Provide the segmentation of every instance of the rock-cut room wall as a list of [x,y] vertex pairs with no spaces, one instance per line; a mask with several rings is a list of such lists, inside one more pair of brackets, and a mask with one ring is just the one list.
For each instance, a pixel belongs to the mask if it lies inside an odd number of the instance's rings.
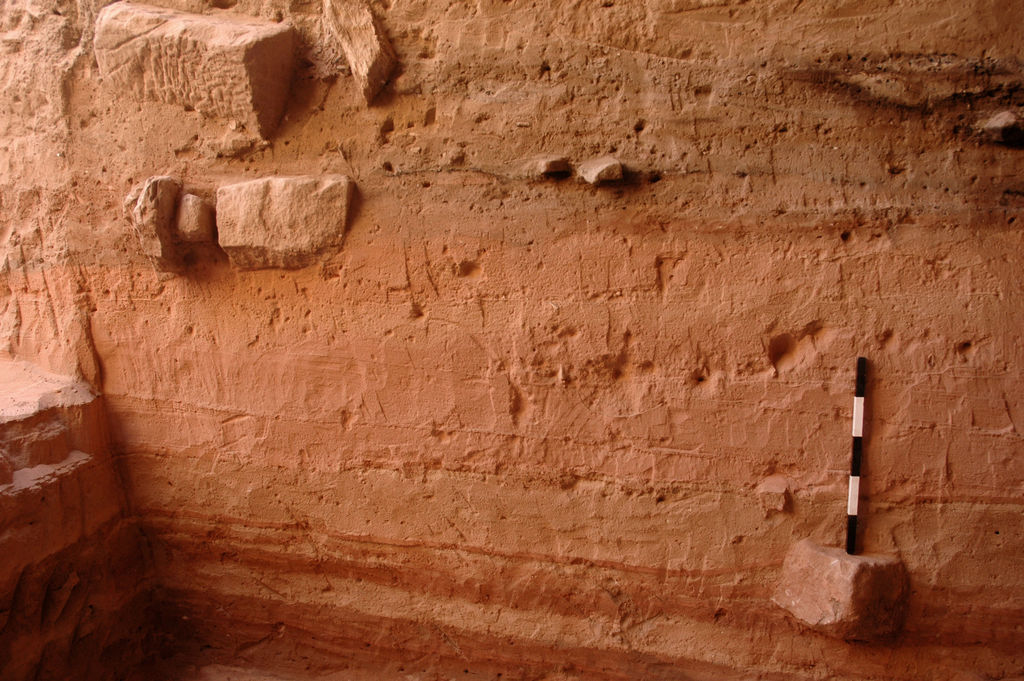
[[[1015,2],[988,0],[826,0],[384,1],[152,0],[161,7],[85,0],[9,0],[0,9],[0,342],[8,355],[87,382],[102,397],[125,510],[145,538],[145,564],[168,651],[201,651],[206,660],[308,675],[359,665],[523,678],[1001,679],[1024,675],[1024,315],[1023,9]],[[869,359],[858,543],[865,551],[899,558],[911,585],[901,632],[878,641],[849,641],[809,628],[772,600],[787,552],[802,539],[840,547],[845,536],[854,368],[858,355]]]

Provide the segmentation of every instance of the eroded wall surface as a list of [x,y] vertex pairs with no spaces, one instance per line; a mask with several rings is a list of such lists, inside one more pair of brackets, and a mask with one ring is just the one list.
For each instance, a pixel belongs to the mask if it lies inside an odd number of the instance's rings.
[[[167,625],[217,659],[314,673],[350,664],[452,664],[483,673],[689,678],[1003,679],[1024,673],[1023,459],[1021,149],[982,130],[994,114],[1021,111],[1021,10],[1010,3],[979,0],[882,2],[718,1],[451,3],[397,0],[370,6],[399,63],[369,106],[363,79],[353,76],[317,2],[162,3],[172,9],[214,15],[233,13],[294,26],[299,59],[283,117],[272,137],[173,103],[134,99],[101,76],[91,43],[99,6],[25,0],[0,7],[0,231],[5,249],[0,328],[10,353],[90,381],[105,397],[127,499],[153,546]],[[156,271],[123,215],[123,197],[149,176],[169,175],[209,202],[225,184],[273,176],[344,174],[358,186],[341,247],[298,269],[239,270],[214,249],[175,272]],[[883,643],[847,643],[805,630],[770,600],[787,549],[800,539],[843,544],[854,358],[870,358],[862,546],[901,556],[913,591],[903,634]],[[622,161],[624,179],[598,186],[536,172],[540,155],[563,157],[573,167],[607,154]]]

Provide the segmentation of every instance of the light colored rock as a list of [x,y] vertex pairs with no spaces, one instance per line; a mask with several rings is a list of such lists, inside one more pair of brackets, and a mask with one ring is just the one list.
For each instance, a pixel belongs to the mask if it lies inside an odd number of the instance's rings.
[[1002,131],[1018,123],[1018,118],[1015,113],[1008,111],[1002,111],[992,116],[982,123],[981,129],[987,131]]
[[1014,112],[1006,110],[995,114],[985,120],[978,126],[978,130],[983,138],[991,142],[1002,143],[1019,147],[1024,141],[1024,130],[1021,119]]
[[245,155],[266,149],[270,146],[269,142],[261,138],[258,134],[250,133],[242,129],[235,129],[229,128],[222,136],[204,139],[201,144],[202,153],[208,158],[212,159],[219,158],[240,158]]
[[874,640],[893,635],[901,629],[906,614],[909,591],[909,580],[903,563],[897,557],[873,555],[850,555],[840,548],[822,547],[806,539],[795,544],[785,558],[781,578],[772,600],[807,626],[834,637],[850,640]]
[[209,242],[214,239],[214,214],[213,207],[200,197],[193,194],[184,194],[178,205],[176,220],[176,229],[178,237],[183,241],[196,243]]
[[276,128],[288,94],[293,67],[293,29],[288,25],[223,14],[212,16],[192,14],[126,2],[117,2],[104,8],[97,19],[95,53],[101,74],[106,81],[138,99],[178,104],[211,116],[237,119],[250,129],[268,137]]
[[594,185],[609,182],[613,182],[622,179],[623,175],[623,169],[619,160],[611,156],[604,156],[592,159],[580,164],[577,169],[579,176],[587,182]]
[[790,503],[790,480],[782,475],[775,475],[764,479],[756,489],[758,499],[766,518],[774,513],[784,512],[788,510]]
[[[0,355],[0,651],[0,680],[27,681],[38,678],[66,679],[83,678],[80,670],[97,666],[100,658],[73,652],[60,653],[69,657],[66,667],[54,667],[48,648],[57,647],[63,651],[83,650],[74,640],[80,637],[113,636],[123,645],[128,632],[144,622],[123,605],[142,592],[146,571],[137,532],[123,529],[128,516],[122,479],[114,469],[109,447],[108,416],[103,400],[76,377],[52,373],[35,364]],[[94,660],[77,667],[83,659]]]
[[53,374],[27,362],[0,358],[0,485],[12,482],[3,471],[9,469],[13,473],[23,468],[56,464],[66,459],[75,446],[84,444],[73,442],[71,429],[84,415],[83,410],[96,399],[89,387],[75,378]]
[[553,155],[545,155],[532,158],[524,163],[522,170],[525,177],[542,179],[562,175],[569,175],[572,171],[572,167],[569,161],[565,156]]
[[361,0],[323,0],[325,23],[329,31],[338,41],[367,104],[371,102],[387,81],[397,63],[396,55],[379,22],[367,4]]
[[181,189],[177,180],[168,176],[156,176],[148,179],[134,189],[125,200],[125,208],[137,235],[143,251],[153,262],[155,267],[160,270],[173,270],[179,263],[174,224],[178,199]]
[[924,100],[924,95],[919,88],[914,88],[903,78],[898,75],[889,73],[857,73],[849,76],[840,78],[840,81],[860,89],[866,97],[903,106],[919,106]]
[[217,225],[219,244],[234,265],[243,269],[280,268],[300,268],[313,263],[320,254],[341,244],[347,221],[347,215],[354,185],[347,177],[340,175],[273,177],[224,186],[217,191]]

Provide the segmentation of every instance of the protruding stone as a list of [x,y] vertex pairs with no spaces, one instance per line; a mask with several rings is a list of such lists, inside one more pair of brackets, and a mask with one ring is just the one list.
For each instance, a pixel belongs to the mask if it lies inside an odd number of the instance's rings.
[[795,618],[811,628],[834,637],[850,640],[874,640],[893,635],[901,629],[906,614],[909,591],[909,580],[903,563],[897,557],[874,555],[850,555],[840,548],[821,547],[806,539],[794,546],[785,558],[780,582],[773,597],[774,602],[791,613]]
[[587,182],[594,185],[621,180],[623,176],[623,169],[619,160],[611,156],[605,156],[592,159],[580,164],[577,169],[579,176]]
[[117,2],[104,8],[97,19],[95,52],[101,75],[114,86],[140,99],[181,105],[211,116],[238,119],[247,127],[266,137],[270,135],[279,122],[289,90],[293,66],[293,31],[290,26],[240,16],[191,14],[134,3]]
[[543,179],[557,177],[565,177],[572,173],[572,167],[569,161],[566,157],[557,155],[545,155],[532,158],[525,162],[523,166],[523,175],[530,178]]
[[325,22],[329,30],[338,40],[367,104],[371,103],[387,81],[397,63],[397,57],[380,24],[368,5],[362,0],[323,0]]
[[252,153],[268,148],[270,144],[256,133],[252,133],[238,127],[233,128],[229,125],[228,130],[221,135],[204,139],[200,146],[203,155],[209,158],[240,158]]
[[978,127],[981,136],[988,141],[1016,147],[1024,146],[1024,127],[1020,118],[1013,111],[1002,111],[985,120]]
[[790,503],[790,480],[782,475],[775,475],[764,479],[756,489],[759,501],[766,518],[772,514],[788,511]]
[[193,194],[183,194],[178,206],[176,224],[177,235],[182,241],[196,243],[209,242],[214,240],[214,214],[213,207],[202,198]]
[[347,177],[340,175],[273,177],[224,186],[218,189],[216,205],[218,241],[234,266],[244,269],[280,268],[293,269],[310,265],[322,254],[341,245],[354,185]]
[[157,269],[166,271],[175,269],[179,264],[174,225],[177,203],[181,188],[176,180],[167,176],[156,176],[148,179],[129,194],[125,201],[126,211],[138,237],[143,251],[153,262]]
[[464,149],[460,147],[456,147],[446,151],[442,156],[441,163],[443,167],[450,168],[463,166],[466,162],[466,154]]

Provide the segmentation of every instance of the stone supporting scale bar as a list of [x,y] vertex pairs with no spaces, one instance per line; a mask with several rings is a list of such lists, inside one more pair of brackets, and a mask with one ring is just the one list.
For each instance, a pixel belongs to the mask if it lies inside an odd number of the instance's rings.
[[857,362],[853,411],[852,434],[852,447],[851,464],[848,493],[846,549],[847,554],[856,555],[856,540],[862,455],[863,449],[863,429],[864,407],[867,361],[865,357],[858,357]]
[[806,538],[794,545],[785,558],[780,581],[772,600],[806,626],[823,634],[846,640],[872,641],[890,637],[902,630],[909,594],[909,578],[903,562],[897,556],[877,555],[851,556],[838,548],[821,546]]

